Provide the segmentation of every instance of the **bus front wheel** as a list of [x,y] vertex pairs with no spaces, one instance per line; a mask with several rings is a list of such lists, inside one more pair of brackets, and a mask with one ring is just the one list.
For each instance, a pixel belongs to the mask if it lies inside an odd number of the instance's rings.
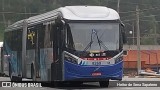
[[34,65],[32,62],[31,67],[31,77],[34,82],[36,79],[36,77]]
[[109,80],[107,81],[99,81],[100,87],[108,87],[109,85]]

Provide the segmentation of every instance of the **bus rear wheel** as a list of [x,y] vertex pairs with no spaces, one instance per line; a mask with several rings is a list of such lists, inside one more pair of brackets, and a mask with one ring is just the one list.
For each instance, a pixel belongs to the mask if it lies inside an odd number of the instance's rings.
[[22,81],[22,77],[20,76],[15,76],[11,74],[13,74],[12,71],[11,64],[9,62],[9,76],[11,81],[18,82]]
[[12,75],[12,70],[10,62],[9,64],[9,76],[11,81],[16,81],[15,77]]
[[36,77],[34,65],[32,62],[31,67],[31,75],[32,81],[35,81],[36,79]]
[[100,87],[108,87],[109,85],[109,80],[107,81],[99,81]]
[[11,81],[17,82],[21,82],[22,81],[22,77],[16,76],[10,76]]

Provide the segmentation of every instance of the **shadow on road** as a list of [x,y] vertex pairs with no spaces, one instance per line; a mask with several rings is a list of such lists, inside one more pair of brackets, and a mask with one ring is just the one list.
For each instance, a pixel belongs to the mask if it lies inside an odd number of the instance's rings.
[[[51,84],[42,84],[43,87],[47,87],[59,89],[71,90],[78,89],[102,89],[107,87],[104,87],[100,87],[98,84],[94,83],[94,85],[91,83],[83,83],[85,84],[78,85],[74,85],[74,86],[71,84],[63,84],[59,86],[56,87]],[[114,88],[112,87],[108,87],[109,88]]]

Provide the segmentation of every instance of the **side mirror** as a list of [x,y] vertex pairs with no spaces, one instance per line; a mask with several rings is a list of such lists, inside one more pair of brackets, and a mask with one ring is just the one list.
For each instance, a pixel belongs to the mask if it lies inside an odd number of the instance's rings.
[[124,44],[128,42],[127,41],[125,31],[125,25],[123,24],[121,24],[122,37],[122,39]]
[[127,43],[126,36],[125,32],[122,32],[123,42],[125,45]]

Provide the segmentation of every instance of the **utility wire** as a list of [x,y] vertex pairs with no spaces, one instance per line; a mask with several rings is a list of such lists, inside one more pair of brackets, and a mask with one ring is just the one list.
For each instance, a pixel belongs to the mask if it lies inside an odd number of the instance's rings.
[[[155,10],[160,10],[160,7],[154,7],[152,8],[144,9],[138,10],[141,12],[150,10],[154,9]],[[123,14],[135,12],[137,11],[128,11],[126,12],[119,12]]]
[[128,20],[122,20],[122,22],[127,22],[137,20],[135,19],[132,19]]
[[[160,16],[160,15],[150,15],[146,16],[148,15],[140,17],[139,16],[140,19],[145,18],[155,17]],[[124,18],[123,16],[122,19],[123,17],[122,21],[126,22],[136,20],[134,19],[124,19]],[[130,16],[126,16],[125,18],[128,17],[132,17]],[[148,21],[150,21],[149,19]]]
[[[141,20],[139,21],[147,22],[151,22],[151,20]],[[156,22],[160,23],[160,21],[153,21]]]
[[13,12],[0,12],[0,14],[32,14],[36,15],[37,14],[41,14],[39,13],[25,13]]
[[137,14],[131,14],[129,15],[120,17],[123,19],[124,18],[132,17],[136,15]]
[[[123,18],[121,19],[125,18],[129,18],[135,16],[135,14],[134,14],[135,13],[137,12],[135,11],[129,11],[127,12],[119,12],[122,14],[130,13],[133,12],[135,12],[132,14],[130,15],[128,15],[120,18]],[[142,10],[143,11],[145,11],[153,9],[160,10],[160,8],[158,7],[154,7],[156,8],[143,9],[139,11],[142,11],[138,14],[143,14]],[[149,16],[142,16],[145,17],[149,17],[156,16],[160,16],[160,15],[151,15]],[[140,18],[142,18],[141,16]]]
[[[150,4],[143,4],[135,3],[125,2],[121,2],[121,4],[126,4],[124,5],[129,4],[131,4],[134,5],[132,4],[137,5],[152,5]],[[114,0],[110,1],[109,2],[117,3],[117,1],[112,1]]]

